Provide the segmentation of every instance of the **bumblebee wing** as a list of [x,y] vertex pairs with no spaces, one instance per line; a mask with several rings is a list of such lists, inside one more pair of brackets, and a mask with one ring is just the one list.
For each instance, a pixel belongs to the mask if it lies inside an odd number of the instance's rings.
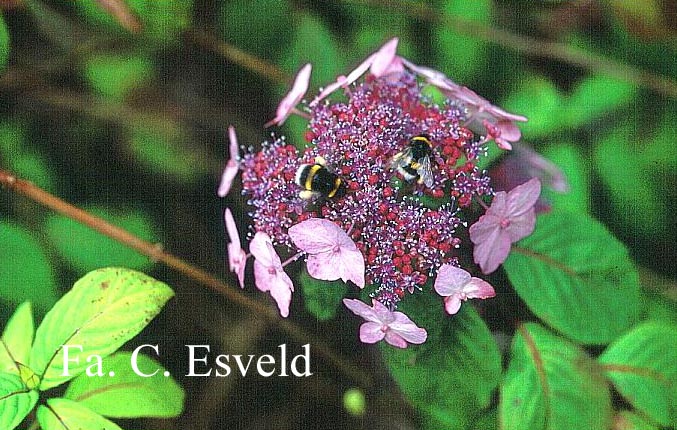
[[431,161],[430,157],[426,156],[419,161],[421,165],[417,171],[420,177],[420,182],[424,183],[428,188],[432,187],[434,181]]

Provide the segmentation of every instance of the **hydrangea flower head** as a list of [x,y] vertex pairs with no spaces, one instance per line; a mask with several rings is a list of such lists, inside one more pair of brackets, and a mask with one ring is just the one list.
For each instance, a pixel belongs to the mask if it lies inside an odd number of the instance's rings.
[[[273,135],[259,150],[249,149],[238,161],[242,175],[242,189],[248,203],[257,247],[249,247],[256,258],[257,287],[273,292],[281,311],[287,309],[293,288],[282,268],[304,254],[309,275],[317,279],[350,281],[360,287],[370,288],[373,306],[345,300],[346,306],[380,328],[370,325],[364,328],[363,341],[374,342],[383,339],[399,348],[426,338],[396,306],[410,294],[431,291],[434,279],[442,276],[438,291],[449,299],[448,311],[467,298],[491,296],[488,289],[472,280],[451,285],[447,281],[448,267],[457,267],[469,221],[476,218],[472,202],[493,194],[488,174],[477,166],[490,139],[506,150],[520,134],[513,122],[527,118],[505,112],[466,88],[454,83],[440,72],[413,64],[396,54],[397,39],[392,39],[346,75],[329,84],[308,104],[299,104],[307,89],[310,67],[306,65],[299,73],[293,88],[283,100],[272,123],[281,124],[290,114],[301,112],[308,121],[308,131],[290,141]],[[421,90],[432,83],[450,98],[443,103],[435,104]],[[283,264],[273,248],[290,258]],[[400,322],[407,328],[399,332]],[[333,97],[340,91],[344,97]]]

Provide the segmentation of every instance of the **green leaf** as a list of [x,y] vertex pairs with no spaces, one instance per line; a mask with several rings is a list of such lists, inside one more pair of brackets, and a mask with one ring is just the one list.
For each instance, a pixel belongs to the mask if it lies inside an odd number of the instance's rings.
[[654,236],[665,234],[664,230],[669,223],[672,215],[666,204],[664,197],[665,190],[659,186],[655,188],[656,179],[655,160],[651,161],[647,167],[643,166],[637,156],[643,152],[642,147],[646,142],[637,143],[632,125],[624,123],[619,127],[598,141],[594,153],[594,164],[597,173],[610,193],[610,198],[616,217],[632,230],[647,235]]
[[341,281],[332,281],[334,282],[316,280],[309,276],[307,272],[303,271],[299,278],[301,285],[306,309],[320,321],[325,321],[333,318],[341,304],[341,301],[345,296],[348,290],[347,285]]
[[[110,266],[122,266],[134,269],[142,269],[151,267],[153,263],[150,258],[129,247],[70,218],[56,214],[46,220],[45,229],[50,239],[61,256],[80,272],[88,272],[95,269]],[[119,209],[113,210],[108,208],[96,206],[87,206],[85,210],[149,242],[157,242],[151,220],[144,212],[137,210],[124,211]]]
[[614,419],[614,429],[625,430],[659,430],[659,428],[649,423],[637,414],[630,411],[620,411]]
[[662,426],[674,426],[677,421],[677,326],[655,322],[647,322],[638,326],[609,346],[598,359],[603,366],[607,376],[625,399],[632,405]]
[[25,386],[19,376],[5,373],[0,373],[0,428],[8,430],[11,430],[18,426],[34,407],[38,399],[38,395],[37,391],[29,391]]
[[0,16],[0,71],[4,70],[9,56],[10,42],[10,37],[9,32],[2,16]]
[[18,177],[28,180],[47,191],[54,192],[56,188],[53,172],[50,165],[42,155],[29,145],[30,140],[26,139],[26,125],[19,121],[8,120],[0,123],[0,158],[6,162],[6,166]]
[[587,344],[603,344],[608,343],[629,328],[637,319],[642,309],[638,275],[625,247],[598,222],[584,214],[559,211],[538,217],[535,231],[516,245],[503,265],[514,288],[533,313],[549,325],[575,341]]
[[[437,62],[443,72],[458,82],[465,82],[472,81],[485,72],[487,57],[487,44],[479,38],[463,34],[443,21],[432,31],[433,39],[433,51],[440,54]],[[470,22],[485,23],[491,22],[492,2],[488,0],[477,0],[469,2],[464,0],[445,0],[441,6],[441,13],[447,16],[459,18]]]
[[564,99],[552,82],[544,78],[538,77],[531,77],[524,80],[521,86],[509,96],[502,105],[508,112],[515,112],[525,116],[529,119],[527,123],[519,123],[519,127],[522,132],[522,138],[526,140],[546,136],[561,127],[561,112]]
[[603,115],[610,115],[616,109],[630,103],[637,93],[637,87],[633,84],[610,77],[600,75],[589,77],[579,83],[566,101],[561,118],[562,126],[577,127],[586,124]]
[[270,59],[272,53],[275,58],[288,43],[292,37],[294,29],[294,11],[287,0],[235,0],[223,3],[220,7],[220,16],[222,37],[228,43],[232,44],[249,53],[265,58]]
[[187,131],[178,124],[169,121],[162,124],[155,124],[151,126],[142,122],[133,125],[129,131],[128,148],[138,163],[161,178],[183,183],[192,183],[204,176],[213,173],[206,153],[188,145],[194,140]]
[[580,348],[549,332],[539,324],[527,323],[519,329],[513,340],[510,362],[501,387],[499,409],[501,428],[513,430],[569,430],[573,429],[606,430],[610,428],[612,411],[609,391],[599,368]]
[[2,264],[0,264],[0,298],[14,304],[30,301],[39,311],[45,311],[56,301],[57,295],[56,286],[51,266],[40,244],[32,234],[22,228],[9,223],[0,222],[0,255],[2,255]]
[[71,400],[60,398],[47,399],[47,406],[41,405],[37,411],[37,418],[40,425],[43,430],[78,430],[82,429],[93,430],[122,430],[119,426],[85,407]]
[[563,194],[547,189],[543,189],[543,196],[553,205],[554,211],[563,210],[573,212],[590,213],[590,180],[589,163],[584,157],[581,151],[574,145],[570,143],[551,145],[547,147],[542,151],[542,155],[557,165],[564,173],[569,185],[569,191]]
[[[185,394],[181,387],[169,376],[164,376],[165,368],[148,356],[138,354],[136,362],[139,370],[145,374],[151,374],[157,371],[153,377],[143,377],[133,371],[132,366],[132,354],[127,352],[120,352],[110,356],[103,360],[104,377],[90,377],[85,374],[81,374],[70,383],[64,397],[78,402],[91,410],[104,416],[117,418],[158,417],[166,418],[179,416],[182,411]],[[109,371],[114,372],[114,377],[107,376]]]
[[471,427],[471,430],[498,430],[499,427],[498,422],[498,413],[497,409],[492,409],[489,411],[484,413],[476,419],[474,420],[473,427]]
[[[425,299],[419,301],[417,308],[425,311],[420,314],[413,310],[405,312],[421,326],[430,329],[428,340],[420,346],[410,346],[403,351],[384,344],[382,350],[385,361],[391,374],[405,395],[417,409],[423,411],[427,419],[446,429],[465,429],[475,414],[489,405],[492,394],[499,382],[501,370],[501,358],[497,345],[487,327],[472,306],[465,304],[459,313],[453,316],[446,316],[442,308],[440,298],[438,306],[429,306],[429,312],[422,308],[429,302]],[[434,327],[427,316],[437,312],[436,324],[438,328]],[[406,302],[415,297],[411,296]]]
[[[304,64],[309,62],[313,64],[313,68],[310,81],[317,87],[335,81],[338,75],[346,74],[345,57],[340,50],[336,39],[324,23],[314,16],[306,13],[301,13],[297,18],[298,22],[294,39],[289,50],[283,58],[283,68],[291,73],[296,73]],[[286,85],[283,92],[289,91]]]
[[133,90],[143,85],[152,76],[153,70],[153,66],[149,58],[141,55],[116,55],[102,54],[90,58],[85,66],[85,76],[94,90],[101,94],[117,101],[121,101]]
[[5,326],[0,343],[0,372],[10,373],[20,375],[16,362],[26,364],[28,363],[29,355],[35,332],[34,324],[31,306],[30,302],[23,302],[16,310]]
[[[86,361],[89,356],[95,354],[102,358],[116,351],[120,346],[140,332],[160,311],[164,304],[173,294],[172,290],[166,285],[144,274],[127,269],[115,268],[107,268],[91,272],[76,282],[73,288],[59,300],[46,316],[38,328],[30,359],[31,368],[43,376],[39,389],[44,390],[57,386],[79,374],[92,364]],[[70,362],[68,368],[68,376],[63,376],[64,368],[63,345],[82,346],[82,350],[71,348],[69,354]]]

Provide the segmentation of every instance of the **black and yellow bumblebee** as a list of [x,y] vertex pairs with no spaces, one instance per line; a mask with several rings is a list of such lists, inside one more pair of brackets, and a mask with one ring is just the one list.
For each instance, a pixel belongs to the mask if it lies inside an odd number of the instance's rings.
[[347,187],[345,181],[326,167],[326,162],[323,158],[318,156],[313,164],[303,164],[297,170],[295,178],[295,183],[304,188],[298,195],[303,199],[308,200],[314,198],[339,198],[346,194]]
[[416,179],[419,184],[424,184],[428,187],[432,187],[434,179],[432,169],[432,159],[433,155],[432,144],[429,136],[425,134],[420,134],[411,138],[406,148],[395,155],[391,160],[390,167],[397,170],[407,182],[412,182]]

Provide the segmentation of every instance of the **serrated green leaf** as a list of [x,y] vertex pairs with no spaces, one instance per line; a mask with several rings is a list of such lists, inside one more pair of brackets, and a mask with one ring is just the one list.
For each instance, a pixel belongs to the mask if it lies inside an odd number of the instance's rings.
[[614,421],[614,429],[623,430],[659,430],[659,428],[649,423],[637,414],[630,411],[621,411],[615,416]]
[[[439,53],[438,63],[441,70],[456,81],[461,82],[467,82],[477,78],[478,73],[483,73],[486,65],[487,55],[487,44],[478,38],[466,35],[453,28],[442,20],[432,32],[433,38],[433,52]],[[493,2],[486,0],[477,0],[469,2],[462,0],[445,0],[440,8],[442,14],[473,22],[485,23],[490,22]]]
[[295,26],[293,21],[294,11],[287,0],[235,0],[220,4],[220,19],[222,36],[225,41],[232,44],[249,53],[265,58],[270,59],[272,54],[278,54],[291,40]]
[[[406,349],[400,350],[384,344],[382,350],[384,358],[390,372],[407,398],[419,409],[424,412],[428,420],[443,425],[445,429],[465,429],[469,424],[473,416],[489,405],[492,393],[498,384],[501,371],[501,358],[497,345],[487,327],[472,306],[465,304],[459,313],[453,316],[447,316],[443,310],[441,304],[433,310],[438,312],[436,322],[438,329],[434,328],[425,316],[411,310],[407,312],[418,324],[430,330],[428,340],[420,346],[410,346]],[[421,305],[428,302],[423,300]]]
[[559,167],[563,172],[569,185],[569,190],[565,193],[559,193],[544,188],[542,192],[544,197],[551,203],[555,211],[560,210],[588,213],[590,212],[590,175],[588,163],[579,149],[574,145],[569,143],[547,146],[543,151],[543,155]]
[[627,401],[662,426],[674,426],[677,422],[677,326],[655,322],[647,322],[640,325],[610,345],[601,355],[598,360],[602,364],[607,376]]
[[306,309],[320,321],[325,321],[334,318],[339,307],[348,290],[347,285],[341,281],[332,281],[334,282],[316,280],[309,276],[307,272],[303,271],[299,278],[303,293],[304,302]]
[[9,32],[2,16],[0,16],[0,71],[4,70],[9,56],[10,43],[10,39]]
[[50,307],[57,299],[56,286],[51,266],[40,244],[31,233],[22,228],[9,223],[0,222],[0,254],[3,260],[0,266],[0,298],[12,304],[18,304],[29,300],[37,310],[43,311]]
[[606,76],[600,75],[586,78],[577,85],[566,101],[561,118],[562,126],[577,127],[586,124],[599,117],[610,114],[616,109],[630,103],[637,93],[637,87],[631,83]]
[[[143,377],[133,371],[132,364],[132,354],[127,352],[120,352],[110,356],[103,360],[104,377],[90,377],[85,374],[81,374],[70,383],[64,397],[82,404],[91,410],[103,416],[117,418],[158,417],[177,417],[182,411],[185,394],[182,388],[169,376],[164,376],[165,369],[159,363],[147,356],[139,354],[135,360],[139,370],[145,374],[152,374],[156,372],[154,376],[148,377]],[[110,371],[114,372],[114,377],[107,376]]]
[[73,430],[77,429],[98,430],[122,430],[119,426],[85,407],[71,400],[60,398],[47,399],[47,406],[41,405],[37,411],[37,419],[40,425],[43,430]]
[[30,302],[23,302],[16,310],[5,326],[0,343],[0,372],[9,373],[19,375],[20,371],[16,363],[19,362],[27,365],[35,331],[31,306]]
[[509,112],[518,112],[530,119],[525,123],[519,123],[519,127],[522,132],[522,138],[527,140],[549,135],[553,131],[561,127],[561,115],[564,99],[552,82],[544,78],[538,77],[532,77],[525,80],[501,105]]
[[642,309],[638,274],[625,247],[598,222],[585,214],[558,211],[538,217],[535,231],[516,245],[503,265],[514,288],[533,313],[549,325],[575,341],[587,344],[602,344],[609,343],[635,323]]
[[9,374],[0,372],[0,427],[4,430],[11,430],[18,426],[34,407],[38,399],[38,395],[37,391],[29,391],[17,375]]
[[[134,269],[143,269],[151,267],[153,263],[150,258],[70,218],[56,214],[49,217],[45,225],[45,229],[54,246],[61,256],[80,272],[88,272],[95,269],[110,266],[122,266]],[[151,221],[144,212],[137,210],[117,210],[96,206],[87,206],[87,211],[111,223],[128,231],[138,237],[150,242],[158,242]]]
[[205,175],[213,173],[210,169],[206,154],[191,147],[187,144],[193,140],[186,130],[175,123],[168,122],[161,126],[150,127],[144,123],[135,124],[129,131],[128,148],[135,160],[147,169],[160,177],[183,183],[193,183]]
[[515,430],[569,430],[573,429],[606,430],[610,428],[612,412],[610,394],[601,371],[587,355],[580,348],[549,332],[538,324],[530,323],[522,326],[514,337],[511,353],[511,359],[500,390],[499,415],[502,429]]
[[[30,357],[30,365],[38,374],[42,374],[40,389],[44,390],[57,386],[79,374],[92,364],[86,361],[89,356],[95,354],[102,358],[116,351],[120,346],[140,332],[160,311],[173,292],[167,285],[144,274],[127,269],[117,268],[107,268],[91,272],[76,282],[72,289],[58,301],[47,314],[37,330],[34,344]],[[82,350],[71,348],[69,354],[70,361],[68,367],[68,376],[64,376],[64,360],[63,345],[82,346]]]
[[95,91],[102,95],[117,101],[122,101],[127,94],[134,89],[140,87],[152,76],[153,66],[149,58],[141,55],[115,55],[103,54],[92,57],[88,60],[84,72],[87,79]]

